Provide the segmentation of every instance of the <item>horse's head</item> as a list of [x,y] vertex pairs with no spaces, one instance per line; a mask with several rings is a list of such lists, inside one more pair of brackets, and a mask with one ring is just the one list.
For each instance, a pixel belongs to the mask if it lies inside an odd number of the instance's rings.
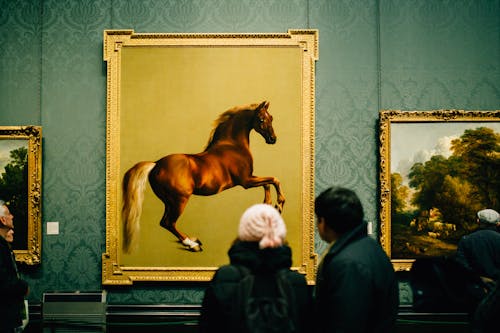
[[274,144],[277,139],[272,125],[273,117],[268,112],[269,102],[264,101],[256,108],[253,123],[253,129],[257,132],[262,135],[265,140],[267,144]]

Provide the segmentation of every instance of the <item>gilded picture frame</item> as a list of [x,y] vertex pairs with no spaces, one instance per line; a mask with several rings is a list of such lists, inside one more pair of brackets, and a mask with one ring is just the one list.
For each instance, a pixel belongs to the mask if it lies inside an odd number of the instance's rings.
[[0,198],[6,201],[10,211],[14,217],[14,240],[12,244],[16,260],[27,265],[35,265],[41,263],[41,244],[42,240],[41,231],[41,188],[42,166],[42,128],[38,126],[0,126]]
[[[282,214],[287,225],[287,239],[293,251],[292,268],[304,274],[309,283],[313,283],[316,258],[314,251],[314,100],[315,63],[318,58],[318,30],[290,30],[285,33],[222,33],[218,34],[136,33],[132,30],[104,30],[104,60],[107,64],[106,203],[106,250],[102,258],[102,285],[131,285],[137,282],[192,281],[209,281],[218,267],[228,262],[227,252],[236,236],[240,215],[252,204],[263,202],[262,187],[245,189],[237,186],[209,196],[192,195],[177,222],[178,229],[203,240],[202,251],[189,251],[169,232],[159,225],[164,207],[148,183],[144,192],[138,247],[129,253],[123,249],[122,197],[123,193],[122,184],[126,170],[141,161],[156,161],[164,156],[175,153],[198,153],[202,151],[217,118],[230,108],[267,102],[277,137],[276,144],[269,145],[253,130],[250,134],[250,149],[253,156],[254,175],[275,177],[280,180],[286,200]],[[271,185],[272,201],[276,204],[276,193]]]
[[[459,238],[473,231],[477,227],[476,214],[478,210],[486,208],[498,208],[500,161],[500,110],[488,111],[444,110],[415,111],[383,110],[379,112],[380,156],[380,242],[389,256],[396,270],[409,270],[414,260],[420,257],[454,255]],[[481,155],[481,163],[473,157]],[[481,193],[492,193],[488,198]]]

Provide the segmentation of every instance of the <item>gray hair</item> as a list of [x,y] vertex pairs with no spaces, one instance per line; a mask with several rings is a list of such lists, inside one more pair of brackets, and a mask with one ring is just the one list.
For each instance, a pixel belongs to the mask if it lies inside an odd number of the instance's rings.
[[0,217],[4,217],[6,213],[6,202],[4,200],[0,199]]

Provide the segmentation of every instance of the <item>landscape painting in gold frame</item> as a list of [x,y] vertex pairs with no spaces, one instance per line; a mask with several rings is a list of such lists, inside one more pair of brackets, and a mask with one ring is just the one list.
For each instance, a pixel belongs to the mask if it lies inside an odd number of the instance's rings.
[[[149,183],[145,181],[144,199],[139,224],[140,232],[132,232],[136,237],[138,245],[125,252],[123,245],[124,225],[122,221],[123,192],[122,185],[126,172],[139,162],[150,161],[143,165],[155,165],[155,161],[172,154],[196,154],[205,150],[212,131],[226,118],[219,118],[224,112],[231,109],[265,107],[273,118],[272,124],[277,138],[275,142],[254,130],[249,134],[249,147],[253,160],[253,175],[279,180],[285,201],[282,213],[288,229],[287,239],[293,250],[292,268],[304,274],[309,282],[313,283],[316,256],[314,252],[314,95],[315,63],[318,57],[318,30],[290,30],[286,33],[238,34],[210,34],[136,33],[132,30],[105,30],[104,35],[104,59],[107,64],[106,241],[106,251],[103,255],[102,285],[129,285],[135,282],[170,281],[209,281],[218,267],[228,263],[227,251],[236,237],[239,219],[244,210],[253,204],[263,202],[265,191],[262,186],[245,188],[236,186],[212,195],[191,195],[175,226],[194,241],[201,240],[201,247],[184,246],[173,234],[159,225],[165,208],[161,200],[154,194]],[[270,184],[272,205],[277,203],[277,190]]]
[[414,111],[384,110],[380,113],[380,196],[381,244],[390,257],[396,270],[409,270],[414,260],[421,257],[454,255],[459,238],[477,228],[476,211],[486,208],[499,208],[500,194],[500,111],[433,110],[429,111]]
[[41,198],[42,128],[38,126],[0,126],[0,198],[5,201],[14,217],[14,226],[15,234],[12,246],[15,254],[16,261],[29,265],[35,265],[41,263]]

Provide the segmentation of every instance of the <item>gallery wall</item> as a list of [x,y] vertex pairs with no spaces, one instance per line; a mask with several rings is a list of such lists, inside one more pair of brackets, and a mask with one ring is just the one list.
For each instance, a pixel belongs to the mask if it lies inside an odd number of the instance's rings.
[[[137,32],[285,32],[289,29],[319,29],[319,58],[316,69],[315,190],[316,194],[332,184],[353,188],[362,199],[367,220],[378,222],[378,110],[383,109],[419,110],[444,109],[487,110],[500,109],[500,0],[163,0],[0,0],[0,125],[41,125],[43,129],[43,215],[42,264],[23,273],[31,287],[30,302],[40,302],[44,291],[101,290],[101,256],[105,249],[106,66],[102,53],[103,29],[133,29]],[[142,284],[109,290],[109,303],[199,303],[203,294],[203,285],[181,284]],[[45,235],[47,221],[57,221],[60,225],[60,235]],[[316,237],[316,251],[321,252],[326,246]]]

